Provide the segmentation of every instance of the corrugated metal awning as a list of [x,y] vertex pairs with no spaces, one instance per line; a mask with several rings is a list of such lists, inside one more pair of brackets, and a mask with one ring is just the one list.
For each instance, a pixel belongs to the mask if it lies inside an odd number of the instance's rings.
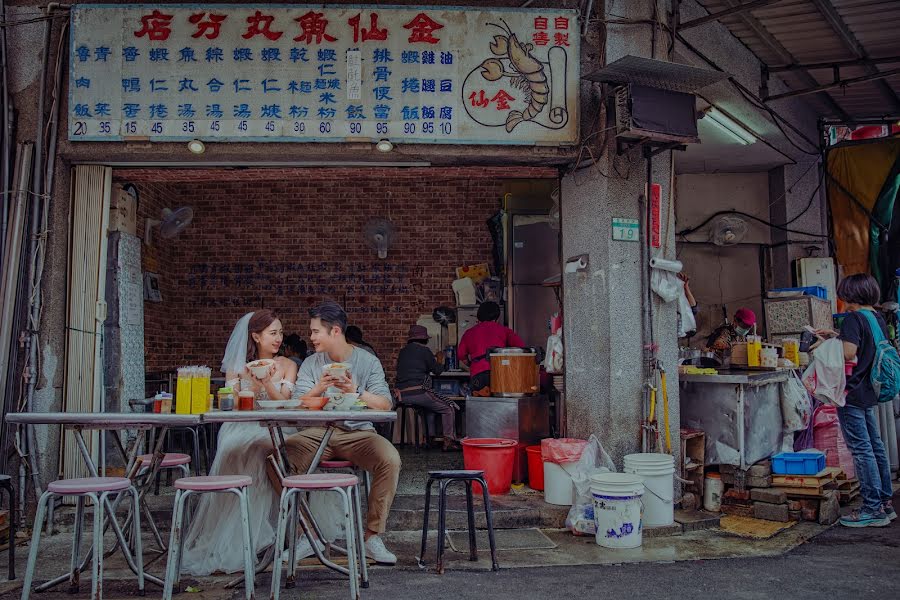
[[757,8],[726,15],[718,19],[763,62],[771,69],[771,74],[781,79],[795,92],[829,86],[836,82],[834,65],[839,65],[839,82],[863,80],[851,85],[840,85],[811,93],[808,97],[821,116],[850,122],[861,119],[900,115],[900,25],[900,0],[785,0],[767,3],[743,0],[697,0],[711,14],[737,8],[744,4],[759,4]]

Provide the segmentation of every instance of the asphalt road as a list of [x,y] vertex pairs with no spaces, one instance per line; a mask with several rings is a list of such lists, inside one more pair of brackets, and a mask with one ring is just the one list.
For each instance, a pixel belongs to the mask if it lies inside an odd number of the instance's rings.
[[[636,599],[660,600],[669,599],[701,600],[719,598],[731,600],[759,599],[796,600],[815,600],[844,598],[886,600],[900,597],[900,519],[890,527],[853,530],[838,526],[783,556],[772,558],[722,560],[612,566],[559,567],[506,570],[499,573],[448,572],[443,576],[425,573],[379,570],[371,588],[362,592],[365,600],[387,599],[520,600],[540,598],[595,598],[599,600]],[[281,594],[283,598],[347,599],[347,585],[323,575],[319,581],[307,581],[306,591],[291,590],[291,595]]]

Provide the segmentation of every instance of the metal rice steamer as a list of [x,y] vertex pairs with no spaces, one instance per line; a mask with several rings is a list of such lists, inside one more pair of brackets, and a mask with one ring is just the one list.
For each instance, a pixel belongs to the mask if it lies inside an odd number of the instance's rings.
[[498,348],[489,351],[490,369],[490,387],[492,396],[509,397],[519,397],[539,394],[539,376],[536,353],[533,349],[511,348]]

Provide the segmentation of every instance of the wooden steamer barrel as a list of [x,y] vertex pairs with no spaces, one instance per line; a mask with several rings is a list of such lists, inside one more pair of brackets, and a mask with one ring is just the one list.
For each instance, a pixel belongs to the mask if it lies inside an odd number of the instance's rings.
[[503,397],[517,397],[535,395],[539,392],[539,373],[536,361],[536,354],[532,349],[510,348],[493,349],[489,354],[490,364],[490,383],[491,395]]

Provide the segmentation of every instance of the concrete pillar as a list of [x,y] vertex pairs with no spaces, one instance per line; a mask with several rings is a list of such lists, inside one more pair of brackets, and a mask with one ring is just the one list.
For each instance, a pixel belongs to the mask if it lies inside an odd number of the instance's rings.
[[[561,188],[561,215],[563,260],[586,254],[588,263],[585,273],[563,273],[567,421],[569,436],[585,438],[595,432],[620,469],[623,455],[641,451],[641,426],[644,416],[644,380],[642,337],[642,307],[647,303],[641,292],[640,243],[611,240],[612,218],[638,218],[647,179],[647,166],[639,147],[618,156],[612,139],[597,164],[564,177]],[[653,326],[659,357],[668,373],[670,424],[674,453],[679,454],[679,428],[676,319],[675,303],[664,305],[653,295]],[[662,184],[662,211],[663,257],[675,258],[675,228],[672,200],[672,153],[667,151],[653,157],[653,182]],[[609,25],[605,42],[607,63],[626,55],[651,56],[652,41],[650,27]],[[649,7],[618,3],[615,7],[616,16],[631,19],[649,19]],[[665,52],[667,39],[656,39],[657,58]]]

